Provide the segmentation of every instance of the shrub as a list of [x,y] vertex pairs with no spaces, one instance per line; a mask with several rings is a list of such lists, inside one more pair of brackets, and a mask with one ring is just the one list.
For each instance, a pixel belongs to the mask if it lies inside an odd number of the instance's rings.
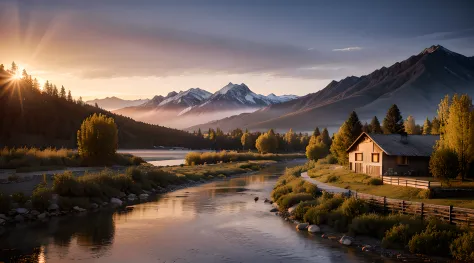
[[27,195],[26,197],[22,192],[18,192],[11,195],[13,202],[17,203],[21,205],[25,204],[28,199]]
[[8,179],[9,182],[17,182],[21,179],[20,178],[18,175],[14,174],[10,175],[9,175],[7,179]]
[[216,176],[219,178],[224,179],[227,177],[223,174],[220,174]]
[[328,155],[324,158],[318,160],[317,163],[318,164],[335,164],[337,163],[337,159],[331,154]]
[[424,190],[420,190],[420,191],[417,195],[418,198],[423,199],[430,199],[432,197],[433,193],[430,189],[422,189]]
[[326,180],[327,183],[333,183],[338,181],[339,180],[339,176],[335,175],[329,175]]
[[348,198],[342,203],[341,208],[341,210],[342,214],[350,218],[354,218],[355,217],[369,212],[369,207],[366,202],[360,199],[352,198]]
[[46,187],[42,185],[38,185],[40,186],[36,187],[32,194],[32,206],[36,209],[40,211],[43,211],[47,209],[49,205],[49,201],[50,201],[52,196],[52,192],[51,188]]
[[464,261],[469,262],[474,262],[474,232],[466,232],[457,238],[453,241],[450,247],[450,250],[452,255],[455,259]]
[[337,231],[342,232],[346,232],[348,228],[348,224],[350,223],[351,218],[348,217],[338,210],[334,210],[336,211],[330,211],[327,215],[327,224],[332,227]]
[[400,224],[394,226],[386,232],[385,236],[382,241],[382,246],[385,248],[399,249],[403,249],[414,235],[423,231],[423,224],[408,225],[406,224]]
[[320,203],[316,200],[312,200],[310,201],[305,201],[300,203],[296,208],[293,213],[295,219],[299,220],[303,220],[304,218],[305,213],[312,207],[313,207],[319,204]]
[[433,153],[430,158],[429,167],[430,171],[434,177],[441,179],[439,180],[448,181],[454,178],[458,175],[459,165],[458,161],[458,157],[455,151],[444,147],[438,147]]
[[275,134],[273,130],[270,130],[266,133],[264,133],[259,136],[256,141],[256,145],[255,145],[257,149],[260,153],[275,153],[278,146],[278,139]]
[[286,195],[292,192],[292,188],[290,186],[284,185],[285,186],[281,186],[277,187],[272,191],[271,196],[274,199],[272,200],[277,200],[282,196]]
[[370,213],[372,214],[364,214],[354,218],[349,226],[349,230],[352,234],[357,235],[364,235],[382,239],[387,231],[397,224],[404,224],[415,225],[423,223],[421,220],[415,217],[407,215],[395,214],[386,216]]
[[10,196],[9,196],[5,194],[0,192],[0,212],[5,213],[9,211],[10,209]]
[[303,201],[313,200],[313,195],[306,193],[291,193],[281,197],[277,200],[277,204],[278,204],[280,209],[282,210],[286,210],[290,207]]
[[57,174],[54,176],[53,187],[53,191],[59,195],[66,196],[82,196],[84,192],[80,184],[75,176],[69,171],[67,171],[61,174]]
[[454,232],[450,231],[443,230],[443,231],[438,230],[434,227],[427,227],[427,229],[420,233],[414,235],[410,241],[408,242],[408,246],[411,253],[417,253],[429,255],[448,256],[450,252],[450,245],[455,238],[456,238],[456,234]]
[[383,185],[383,180],[379,178],[371,178],[370,180],[369,178],[368,184],[371,185]]
[[318,225],[327,223],[328,215],[329,212],[327,210],[323,209],[322,209],[318,206],[314,207],[312,207],[308,209],[304,216],[304,221],[310,224],[314,224]]
[[331,211],[336,209],[339,208],[344,201],[344,198],[341,196],[337,195],[331,198],[321,198],[320,203],[320,205],[318,205],[319,208],[323,210]]

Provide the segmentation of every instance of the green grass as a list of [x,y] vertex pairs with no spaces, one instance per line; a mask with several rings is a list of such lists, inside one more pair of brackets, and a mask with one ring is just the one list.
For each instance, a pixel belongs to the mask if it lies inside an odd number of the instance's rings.
[[337,165],[332,165],[327,164],[323,165],[317,165],[308,171],[308,175],[313,178],[324,183],[342,188],[353,190],[358,192],[380,196],[385,196],[388,198],[401,199],[401,200],[421,202],[440,205],[450,205],[467,208],[474,208],[474,197],[470,198],[454,198],[430,199],[422,198],[426,190],[417,188],[391,185],[374,185],[370,182],[374,178],[364,174],[359,174]]
[[232,162],[246,161],[253,160],[273,160],[277,161],[291,159],[302,158],[306,158],[305,154],[300,153],[284,154],[264,154],[249,152],[240,153],[235,151],[222,151],[220,152],[191,152],[186,155],[185,160],[186,164],[190,165],[209,164],[213,164],[223,162],[223,163]]

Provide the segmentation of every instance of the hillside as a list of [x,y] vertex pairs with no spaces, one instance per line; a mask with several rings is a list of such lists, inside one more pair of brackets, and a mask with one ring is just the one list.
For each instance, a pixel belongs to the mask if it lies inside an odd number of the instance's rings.
[[101,108],[105,109],[106,110],[111,111],[127,107],[136,106],[141,105],[148,102],[149,101],[148,99],[128,100],[121,99],[117,97],[113,96],[114,97],[107,97],[103,99],[97,99],[86,101],[86,103],[93,106],[96,104]]
[[426,118],[436,116],[436,109],[439,102],[446,94],[463,93],[474,95],[474,59],[453,52],[441,46],[433,46],[401,62],[396,63],[389,67],[383,67],[367,75],[359,77],[352,76],[338,81],[333,81],[320,91],[288,102],[269,106],[250,114],[243,114],[197,126],[190,127],[189,130],[213,128],[219,127],[225,131],[237,127],[253,130],[265,130],[273,127],[278,131],[288,130],[290,127],[297,131],[311,131],[316,126],[330,127],[334,131],[347,117],[350,112],[354,110],[358,113],[361,120],[369,120],[375,115],[382,120],[390,104],[397,104],[401,110],[404,117],[412,115],[420,122]]
[[128,107],[114,111],[115,113],[130,117],[137,120],[177,128],[185,128],[193,125],[205,123],[209,121],[216,120],[238,114],[248,112],[253,112],[269,105],[281,103],[295,99],[298,96],[290,95],[276,96],[274,93],[267,96],[257,94],[250,90],[247,85],[229,83],[217,92],[211,93],[205,90],[198,88],[193,88],[185,91],[175,92],[171,92],[166,96],[156,96],[151,100],[145,104],[133,107]]
[[28,80],[12,79],[10,73],[0,69],[0,147],[8,146],[65,147],[72,148],[76,146],[76,133],[84,119],[94,113],[101,113],[114,118],[119,130],[119,148],[151,148],[155,146],[178,146],[192,148],[201,148],[208,147],[205,140],[183,131],[138,122],[126,117],[120,116],[98,108],[78,102],[69,101],[64,98],[47,94],[32,86]]

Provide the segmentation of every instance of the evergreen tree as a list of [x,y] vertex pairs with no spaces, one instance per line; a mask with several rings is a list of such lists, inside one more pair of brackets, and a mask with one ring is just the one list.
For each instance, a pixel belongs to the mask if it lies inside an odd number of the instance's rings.
[[3,64],[0,64],[0,71],[4,71],[5,69]]
[[59,94],[60,98],[65,99],[66,99],[66,92],[64,86],[61,86],[61,89]]
[[380,123],[377,117],[375,116],[374,116],[371,122],[369,128],[370,126],[370,132],[372,133],[379,134],[383,133]]
[[17,64],[13,61],[11,65],[10,73],[13,75],[15,75],[17,73],[18,69],[18,68]]
[[199,127],[197,134],[198,137],[201,138],[203,137],[201,129]]
[[32,86],[33,88],[37,90],[41,89],[40,88],[40,85],[37,79],[35,77],[32,84]]
[[328,151],[332,143],[331,139],[328,132],[327,128],[324,128],[322,133],[320,137],[321,137],[321,139],[322,143],[326,145],[328,149]]
[[52,95],[56,97],[59,97],[59,92],[56,86],[57,85],[54,85],[52,91]]
[[315,137],[322,135],[321,134],[318,126],[317,128],[316,126],[315,130],[314,130],[312,135]]
[[77,104],[82,105],[83,105],[83,101],[81,95],[77,101]]
[[431,134],[432,124],[428,118],[427,117],[423,125],[423,127],[422,134],[425,135]]
[[362,127],[362,131],[366,133],[370,133],[370,127],[368,123],[366,121]]
[[417,134],[417,128],[416,126],[414,117],[410,115],[405,122],[404,125],[405,130],[407,134]]
[[332,143],[330,150],[333,155],[338,161],[342,165],[346,165],[348,162],[348,155],[346,151],[347,149],[355,140],[362,132],[362,126],[360,122],[356,113],[352,112],[348,119],[344,123],[336,134]]
[[383,121],[383,130],[385,134],[401,134],[405,132],[404,127],[403,119],[399,110],[396,104],[393,104],[388,111],[386,116]]
[[70,90],[69,89],[67,97],[67,101],[72,102],[73,102],[73,100],[72,95]]
[[97,108],[99,108],[99,106],[96,101],[94,106]]
[[439,134],[440,124],[439,120],[436,118],[438,117],[434,117],[432,122],[431,125],[431,134],[436,135],[438,135]]

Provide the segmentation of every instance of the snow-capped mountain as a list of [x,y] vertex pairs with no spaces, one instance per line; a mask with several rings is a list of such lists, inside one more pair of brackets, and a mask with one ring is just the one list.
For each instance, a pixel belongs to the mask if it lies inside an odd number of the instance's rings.
[[198,88],[192,88],[185,91],[175,92],[171,92],[166,96],[156,96],[148,102],[140,106],[124,108],[115,112],[141,121],[178,128],[182,128],[197,124],[204,123],[208,121],[227,117],[238,114],[252,112],[267,106],[297,98],[297,96],[289,95],[277,96],[273,94],[266,96],[254,93],[244,84],[236,84],[230,83],[213,94],[205,90]]

